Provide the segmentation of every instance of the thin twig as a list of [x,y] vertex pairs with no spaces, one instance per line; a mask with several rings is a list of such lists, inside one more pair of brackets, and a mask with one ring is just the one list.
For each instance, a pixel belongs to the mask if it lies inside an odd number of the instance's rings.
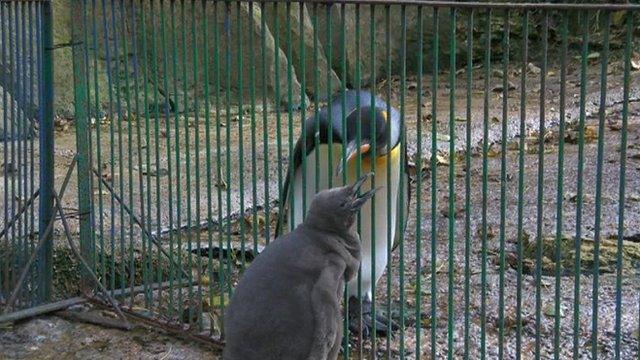
[[[22,269],[18,280],[7,301],[3,314],[5,314],[9,312],[13,306],[22,287],[29,271],[32,265],[41,249],[50,237],[49,236],[52,231],[55,220],[55,217],[52,217],[47,226],[36,247],[33,251],[26,264]],[[77,153],[73,158],[62,184],[60,191],[61,196],[63,196],[73,171],[77,162]]]
[[54,190],[53,194],[56,205],[61,217],[61,219],[67,240],[74,255],[81,263],[91,278],[100,289],[104,297],[106,297],[113,308],[122,319],[127,329],[131,329],[132,327],[125,316],[122,312],[117,302],[109,293],[109,292],[100,281],[92,269],[78,250],[73,242],[71,234],[67,220],[62,209],[60,199]]
[[[143,232],[157,247],[160,252],[167,257],[168,260],[172,262],[175,266],[179,267],[174,258],[168,254],[166,250],[162,248],[160,242],[157,237],[150,233],[145,227],[143,223],[124,202],[122,198],[118,195],[105,179],[101,177],[95,168],[91,171],[99,178],[101,182],[107,189],[118,203],[120,204],[123,209],[133,220],[140,228]],[[180,269],[185,277],[189,277],[189,275],[182,267]]]

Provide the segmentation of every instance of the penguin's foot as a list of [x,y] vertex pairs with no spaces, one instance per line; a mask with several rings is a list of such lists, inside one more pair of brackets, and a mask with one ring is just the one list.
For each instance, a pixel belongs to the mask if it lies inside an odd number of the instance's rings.
[[362,306],[360,309],[358,297],[349,297],[349,327],[351,332],[360,333],[365,338],[370,336],[375,324],[376,334],[378,336],[386,336],[389,326],[392,332],[398,331],[399,327],[393,320],[377,312],[374,314],[372,310],[372,304],[370,300],[366,299],[362,299]]

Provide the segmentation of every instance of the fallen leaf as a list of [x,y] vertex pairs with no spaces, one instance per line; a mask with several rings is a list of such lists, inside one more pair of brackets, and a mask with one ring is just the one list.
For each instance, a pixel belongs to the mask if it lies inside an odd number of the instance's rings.
[[105,196],[109,194],[109,192],[105,189],[99,190],[101,189],[96,189],[95,191],[94,189],[93,195],[100,196]]
[[594,52],[589,54],[588,53],[587,59],[596,59],[600,57],[600,53],[598,52]]
[[448,142],[450,141],[450,136],[446,134],[437,133],[436,136],[437,141]]
[[449,164],[449,158],[441,154],[436,154],[436,161],[437,165],[441,165],[448,166]]
[[587,125],[589,126],[585,126],[584,133],[585,142],[591,142],[598,139],[597,127],[593,125]]
[[528,71],[534,74],[540,74],[541,70],[541,69],[532,63],[529,63],[527,66]]
[[613,25],[617,26],[621,26],[625,18],[626,11],[616,11],[612,13],[611,14],[611,20]]
[[223,180],[218,180],[214,185],[215,187],[223,190],[227,188],[227,185],[225,181]]
[[501,153],[499,149],[494,149],[497,147],[492,146],[488,149],[487,153],[487,157],[492,158],[494,158],[500,155]]
[[556,317],[557,315],[561,317],[564,317],[565,315],[563,310],[561,306],[558,313],[560,314],[556,314],[555,304],[550,304],[545,307],[544,314],[550,317]]

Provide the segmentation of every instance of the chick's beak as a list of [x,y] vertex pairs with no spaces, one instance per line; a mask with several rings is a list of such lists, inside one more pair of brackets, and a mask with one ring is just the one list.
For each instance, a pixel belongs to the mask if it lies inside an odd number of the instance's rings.
[[362,142],[359,147],[356,141],[352,139],[347,145],[346,152],[346,156],[343,160],[339,162],[336,168],[336,172],[339,176],[344,170],[344,164],[347,164],[353,160],[359,154],[366,154],[370,149],[370,144],[367,142]]

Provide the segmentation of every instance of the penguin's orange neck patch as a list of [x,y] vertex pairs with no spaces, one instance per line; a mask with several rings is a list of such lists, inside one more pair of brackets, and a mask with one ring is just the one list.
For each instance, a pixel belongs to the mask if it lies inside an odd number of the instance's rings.
[[370,144],[363,144],[360,146],[360,150],[352,153],[347,159],[347,163],[354,159],[358,156],[358,152],[359,153],[362,155],[367,154],[370,149]]
[[[388,161],[392,161],[392,164],[394,164],[399,160],[400,154],[401,146],[395,146],[390,153],[382,155],[376,157],[375,168],[378,169],[386,169],[387,163]],[[364,157],[361,161],[362,171],[372,171],[371,161],[371,157]]]

